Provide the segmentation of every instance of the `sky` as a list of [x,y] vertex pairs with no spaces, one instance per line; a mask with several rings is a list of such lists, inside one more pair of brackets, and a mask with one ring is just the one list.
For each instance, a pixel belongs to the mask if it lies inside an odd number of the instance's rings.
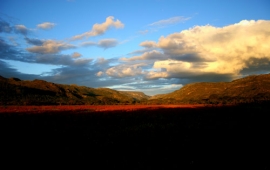
[[103,87],[126,91],[141,91],[148,95],[168,93],[179,89],[188,83],[203,82],[226,82],[249,75],[270,73],[270,0],[229,0],[225,1],[211,0],[79,0],[0,0],[0,75],[7,78],[14,77],[24,80],[40,79],[61,84],[74,84],[96,88]]

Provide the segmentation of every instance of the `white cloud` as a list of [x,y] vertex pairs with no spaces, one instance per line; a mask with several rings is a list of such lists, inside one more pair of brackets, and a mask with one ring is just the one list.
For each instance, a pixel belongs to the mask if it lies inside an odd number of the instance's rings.
[[140,64],[128,65],[122,64],[124,65],[120,65],[107,69],[106,73],[108,76],[115,77],[124,77],[135,76],[143,74],[142,66],[144,66],[147,64],[141,63]]
[[41,29],[47,30],[48,29],[52,29],[55,25],[55,23],[47,22],[43,22],[45,23],[38,24],[37,27]]
[[77,35],[73,37],[72,36],[72,40],[76,40],[90,37],[95,36],[101,35],[105,33],[108,29],[112,27],[117,28],[123,28],[124,26],[124,24],[119,20],[114,21],[114,17],[112,16],[110,16],[106,18],[106,21],[100,24],[94,24],[92,28],[93,29],[89,31],[79,35]]
[[190,17],[176,16],[177,17],[173,17],[168,19],[161,20],[150,24],[147,26],[156,27],[162,27],[175,24],[186,21],[190,19]]
[[[249,21],[245,20],[238,23],[220,28],[208,25],[204,26],[196,26],[188,30],[185,30],[179,33],[175,33],[165,37],[162,36],[156,45],[163,50],[165,54],[169,56],[167,60],[155,62],[153,68],[166,68],[167,72],[167,76],[171,76],[174,73],[182,73],[197,74],[197,75],[209,73],[238,75],[242,69],[246,69],[251,66],[249,60],[254,59],[270,59],[270,34],[269,30],[270,26],[270,21],[261,20],[255,21],[253,20]],[[181,61],[184,56],[187,56],[195,58],[200,58],[201,62],[196,62],[188,61],[187,57],[185,57],[185,61]],[[165,73],[161,73],[160,77],[166,77]],[[155,72],[156,78],[159,74]]]

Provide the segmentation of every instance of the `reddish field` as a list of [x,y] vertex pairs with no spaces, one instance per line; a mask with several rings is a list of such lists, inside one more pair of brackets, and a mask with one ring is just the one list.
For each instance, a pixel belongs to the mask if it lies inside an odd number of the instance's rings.
[[58,112],[56,111],[85,111],[94,112],[113,111],[117,111],[122,110],[129,111],[133,111],[141,109],[150,109],[171,108],[197,108],[202,107],[205,105],[201,105],[197,104],[198,105],[72,105],[52,106],[4,106],[0,107],[0,113],[12,113],[16,112],[20,113],[21,112],[26,113],[24,112],[35,113],[40,113],[50,111]]
[[23,160],[27,164],[34,164],[36,158],[41,161],[41,165],[50,165],[51,160],[59,161],[61,158],[65,161],[62,165],[67,165],[77,159],[83,160],[90,169],[126,169],[252,169],[270,169],[268,156],[270,152],[269,145],[270,141],[268,136],[270,127],[270,106],[256,105],[230,106],[208,107],[204,105],[89,105],[68,106],[0,106],[0,152],[2,156],[1,164],[11,160],[16,163]]

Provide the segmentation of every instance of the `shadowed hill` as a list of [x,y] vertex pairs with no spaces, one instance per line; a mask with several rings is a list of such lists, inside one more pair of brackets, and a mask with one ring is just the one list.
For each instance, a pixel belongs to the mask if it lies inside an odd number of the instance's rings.
[[186,85],[180,89],[168,94],[156,96],[153,96],[149,102],[150,103],[187,103],[194,104],[192,103],[213,104],[227,104],[250,103],[255,103],[259,102],[270,101],[270,74],[266,74],[264,75],[256,75],[250,76],[229,82],[206,83],[206,82],[199,83],[195,83]]
[[71,85],[65,85],[52,83],[41,80],[23,81],[17,78],[11,78],[7,79],[1,76],[0,77],[0,105],[62,105],[60,104],[68,105],[82,105],[87,104],[91,105],[120,104],[134,104],[138,103],[145,104],[228,104],[251,103],[255,103],[270,102],[270,74],[266,74],[264,75],[258,75],[250,76],[230,82],[225,82],[209,83],[205,82],[201,83],[195,83],[186,85],[180,89],[168,94],[157,95],[150,97],[141,92],[125,91],[118,91],[107,88],[92,88],[83,86]]
[[98,89],[83,86],[71,85],[65,85],[52,83],[41,80],[23,81],[17,78],[13,78],[7,79],[3,77],[0,77],[0,89],[1,87],[0,96],[0,104],[5,105],[52,105],[67,104],[71,105],[92,104],[133,104],[143,99],[147,99],[149,97],[145,95],[138,96],[132,95],[128,93],[118,91],[106,88],[96,88]]
[[120,91],[120,93],[121,93],[128,96],[133,98],[137,101],[144,101],[150,98],[151,97],[146,95],[142,92],[132,91]]

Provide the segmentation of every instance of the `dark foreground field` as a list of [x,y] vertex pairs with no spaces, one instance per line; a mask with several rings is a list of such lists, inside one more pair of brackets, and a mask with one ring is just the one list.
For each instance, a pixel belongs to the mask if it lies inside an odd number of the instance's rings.
[[89,167],[95,169],[107,168],[142,169],[231,169],[269,169],[269,147],[270,111],[269,106],[245,105],[246,106],[206,107],[183,108],[173,107],[157,107],[123,110],[107,110],[102,111],[86,110],[35,110],[31,112],[0,112],[1,154],[1,163],[12,160],[14,164],[21,160],[27,165],[31,165],[36,161],[40,162],[38,168],[62,160],[63,165],[68,165],[79,159]]

